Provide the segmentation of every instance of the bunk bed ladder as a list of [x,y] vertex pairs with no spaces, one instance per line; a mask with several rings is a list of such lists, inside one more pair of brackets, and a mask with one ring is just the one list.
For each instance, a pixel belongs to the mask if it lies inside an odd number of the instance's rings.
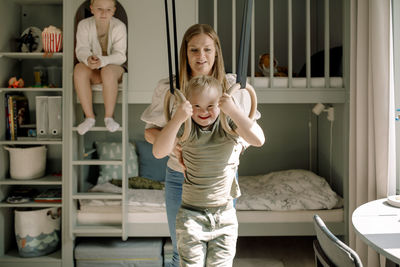
[[[121,128],[112,134],[121,134],[120,140],[122,144],[122,156],[120,160],[107,160],[91,159],[90,156],[95,150],[86,151],[87,145],[85,142],[92,142],[95,140],[86,140],[85,135],[82,136],[78,134],[76,126],[83,118],[81,107],[74,92],[71,103],[69,108],[71,121],[70,126],[71,132],[69,135],[70,150],[69,157],[69,172],[71,176],[69,180],[69,214],[70,212],[69,227],[70,236],[73,240],[78,236],[120,236],[124,240],[128,238],[127,226],[127,193],[128,187],[127,166],[128,126],[128,91],[128,74],[124,73],[122,79],[122,91],[120,88],[118,94],[117,107],[121,104]],[[121,209],[122,215],[120,225],[78,225],[77,215],[79,206],[79,200],[94,200],[92,199],[111,200],[121,200]],[[89,166],[101,166],[103,165],[116,165],[122,167],[122,194],[117,194],[105,193],[87,192],[88,187],[85,182]],[[95,126],[88,132],[109,132],[105,126]],[[70,79],[71,84],[69,88],[74,91],[72,73]],[[95,93],[93,93],[93,99],[95,99]]]

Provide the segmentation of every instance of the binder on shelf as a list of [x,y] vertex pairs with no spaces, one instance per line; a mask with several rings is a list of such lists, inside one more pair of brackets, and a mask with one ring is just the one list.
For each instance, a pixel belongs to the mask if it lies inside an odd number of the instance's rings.
[[36,118],[37,138],[40,139],[48,139],[49,137],[49,119],[48,100],[48,96],[36,96]]
[[36,96],[36,112],[37,134],[37,139],[60,139],[62,135],[62,96]]
[[49,135],[53,138],[61,138],[62,134],[62,100],[61,96],[49,96],[48,99],[48,105],[49,113],[48,111],[49,131]]

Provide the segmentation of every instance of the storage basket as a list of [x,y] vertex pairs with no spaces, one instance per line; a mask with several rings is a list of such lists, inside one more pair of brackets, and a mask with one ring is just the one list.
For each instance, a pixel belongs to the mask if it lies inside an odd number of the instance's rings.
[[10,174],[11,178],[23,180],[37,178],[44,176],[46,167],[46,154],[47,150],[46,146],[42,145],[43,146],[25,147],[17,147],[5,146],[4,148],[10,152]]
[[32,210],[15,210],[15,234],[20,256],[25,257],[33,257],[42,256],[53,252],[58,249],[60,242],[60,224],[61,208],[44,208],[46,209]]

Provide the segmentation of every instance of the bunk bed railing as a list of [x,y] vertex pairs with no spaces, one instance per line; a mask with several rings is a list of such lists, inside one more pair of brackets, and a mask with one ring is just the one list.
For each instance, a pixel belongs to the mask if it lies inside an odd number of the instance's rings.
[[[330,74],[330,14],[330,0],[324,0],[324,10],[323,14],[324,18],[323,35],[324,41],[324,86],[325,88],[338,87],[337,85],[332,85]],[[309,88],[314,87],[311,82],[312,74],[311,61],[312,51],[311,16],[312,12],[311,0],[305,0],[305,63],[306,68],[305,83],[305,88]],[[287,38],[288,42],[287,61],[288,74],[287,79],[287,88],[292,88],[294,84],[293,79],[297,78],[293,76],[293,45],[294,47],[293,38],[294,31],[293,24],[293,0],[287,0],[287,30],[288,34]],[[269,75],[269,81],[268,88],[274,88],[276,79],[274,76],[274,59],[275,49],[274,38],[275,34],[274,15],[274,0],[269,0],[269,10],[268,14],[269,18],[269,51],[270,56]],[[256,68],[257,62],[255,45],[257,42],[255,31],[256,20],[255,9],[258,2],[254,2],[252,13],[251,39],[250,54],[250,83],[253,84],[256,76]],[[232,40],[231,44],[232,54],[231,58],[232,62],[232,73],[236,73],[236,50],[237,37],[236,30],[238,2],[237,0],[232,0],[232,9],[231,18],[232,16],[231,30]],[[218,33],[218,0],[213,0],[213,27]],[[344,87],[343,81],[340,87]]]

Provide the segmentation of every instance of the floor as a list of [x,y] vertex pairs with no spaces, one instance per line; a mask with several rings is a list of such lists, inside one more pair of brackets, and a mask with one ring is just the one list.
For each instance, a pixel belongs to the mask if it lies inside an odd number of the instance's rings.
[[239,237],[237,244],[237,251],[234,263],[234,267],[262,267],[266,266],[271,267],[314,267],[314,254],[312,244],[315,237]]

